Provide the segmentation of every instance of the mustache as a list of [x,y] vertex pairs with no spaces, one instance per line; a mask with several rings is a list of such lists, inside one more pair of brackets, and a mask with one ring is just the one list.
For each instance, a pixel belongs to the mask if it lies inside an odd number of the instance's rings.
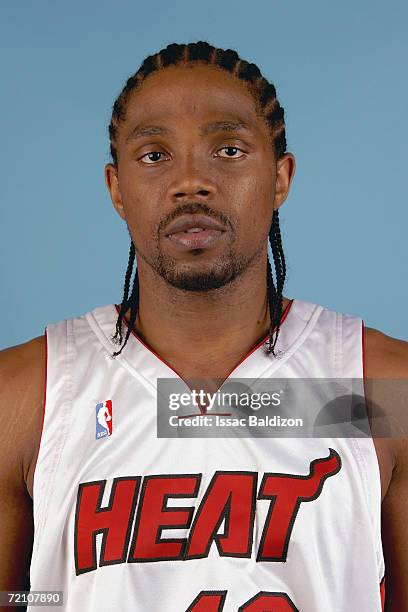
[[156,228],[157,234],[160,234],[169,223],[175,219],[185,214],[191,214],[200,213],[208,216],[220,222],[226,226],[232,227],[230,219],[220,211],[212,209],[204,203],[196,201],[192,201],[187,203],[181,204],[178,206],[158,223]]

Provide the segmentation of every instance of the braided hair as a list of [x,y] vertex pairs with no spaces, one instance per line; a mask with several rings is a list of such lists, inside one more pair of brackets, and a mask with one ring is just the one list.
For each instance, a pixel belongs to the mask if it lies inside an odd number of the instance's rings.
[[[131,93],[137,89],[149,75],[171,65],[186,65],[199,61],[222,68],[246,83],[253,96],[257,111],[267,122],[269,126],[276,159],[281,158],[286,151],[286,141],[284,117],[284,110],[277,99],[275,86],[264,78],[256,64],[242,60],[235,50],[216,48],[203,40],[195,43],[183,44],[174,43],[145,59],[136,73],[128,79],[122,91],[114,103],[111,120],[109,127],[110,150],[114,166],[118,164],[116,145],[118,129],[125,118],[127,106]],[[273,277],[271,264],[268,257],[267,270],[267,286],[270,317],[269,339],[266,350],[276,356],[274,351],[278,337],[283,309],[283,300],[282,295],[286,274],[286,268],[279,223],[279,214],[277,208],[273,213],[269,237],[274,264],[276,279],[276,284]],[[136,266],[130,296],[129,292],[135,259],[135,247],[131,239],[128,264],[125,277],[124,290],[121,305],[116,324],[116,332],[112,337],[112,341],[117,344],[122,344],[120,350],[113,353],[112,357],[119,355],[126,344],[136,321],[139,301],[139,280]],[[124,342],[122,334],[123,318],[130,307],[130,317]]]

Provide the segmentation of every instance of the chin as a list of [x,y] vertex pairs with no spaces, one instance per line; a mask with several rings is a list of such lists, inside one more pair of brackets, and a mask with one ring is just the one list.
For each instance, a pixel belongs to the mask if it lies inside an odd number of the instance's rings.
[[170,285],[174,287],[185,291],[198,292],[208,292],[226,286],[243,273],[248,267],[251,262],[230,252],[227,257],[221,257],[216,260],[206,262],[195,260],[195,262],[177,262],[162,256],[157,260],[155,268],[156,272]]
[[234,279],[236,275],[227,274],[205,273],[189,272],[191,273],[169,274],[164,275],[163,278],[173,287],[187,291],[198,292],[205,292],[220,288],[226,285]]

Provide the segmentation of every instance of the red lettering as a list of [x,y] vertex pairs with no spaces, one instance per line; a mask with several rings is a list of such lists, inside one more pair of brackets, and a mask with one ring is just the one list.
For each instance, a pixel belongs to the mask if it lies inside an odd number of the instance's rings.
[[[202,474],[149,475],[144,477],[136,518],[133,520],[142,476],[114,478],[108,506],[101,506],[107,480],[79,484],[75,522],[75,565],[77,574],[94,570],[98,566],[96,542],[96,534],[102,534],[102,539],[99,566],[125,562],[140,562],[166,560],[184,560],[207,557],[214,541],[220,556],[251,558],[257,495],[257,471],[216,471],[195,514],[193,505],[168,505],[170,498],[197,498]],[[290,538],[301,503],[317,499],[321,493],[326,479],[341,470],[341,457],[331,448],[329,456],[311,461],[308,475],[265,473],[259,491],[258,500],[271,500],[258,549],[257,561],[286,561]],[[167,529],[189,529],[189,537],[163,538],[161,533]],[[129,546],[133,522],[134,528],[132,540]]]
[[[239,607],[238,612],[298,612],[289,596],[285,593],[260,591],[243,605]],[[185,612],[222,612],[226,599],[227,591],[201,591]]]
[[331,449],[327,458],[313,460],[310,465],[309,475],[304,476],[281,474],[265,474],[262,481],[258,499],[272,499],[265,523],[258,553],[257,561],[285,561],[290,537],[301,502],[311,501],[317,498],[321,493],[325,480],[339,471],[341,467],[341,458],[335,450]]
[[130,536],[130,530],[134,513],[140,481],[140,477],[123,477],[114,479],[108,506],[101,509],[101,504],[106,483],[106,480],[80,484],[77,499],[75,526],[75,562],[77,575],[96,569],[97,565],[96,552],[96,537],[97,533],[103,533],[100,562],[100,566],[116,563],[125,562]]
[[161,531],[166,528],[189,528],[195,507],[178,508],[173,506],[167,507],[167,498],[178,497],[184,498],[197,496],[201,475],[155,475],[145,477],[143,484],[132,544],[130,550],[128,562],[183,559],[186,538],[161,539]]
[[260,591],[257,595],[241,606],[239,607],[238,612],[298,612],[297,609],[287,594],[283,593],[268,592]]
[[[211,543],[215,540],[220,556],[227,556],[249,557],[251,552],[255,509],[257,473],[253,472],[225,472],[217,471],[214,476],[197,511],[190,533],[186,555],[187,559],[206,557],[209,553]],[[217,531],[225,517],[225,530],[224,535],[217,535]]]
[[210,591],[212,592],[201,591],[188,608],[185,612],[220,612],[223,610],[227,593],[227,591]]

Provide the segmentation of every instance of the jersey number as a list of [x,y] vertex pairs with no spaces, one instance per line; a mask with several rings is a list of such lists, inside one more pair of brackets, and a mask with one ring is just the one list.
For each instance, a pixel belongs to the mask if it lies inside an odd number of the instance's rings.
[[[279,592],[273,592],[260,591],[256,595],[239,607],[238,612],[299,612],[287,594]],[[185,612],[222,612],[228,591],[201,591]]]

